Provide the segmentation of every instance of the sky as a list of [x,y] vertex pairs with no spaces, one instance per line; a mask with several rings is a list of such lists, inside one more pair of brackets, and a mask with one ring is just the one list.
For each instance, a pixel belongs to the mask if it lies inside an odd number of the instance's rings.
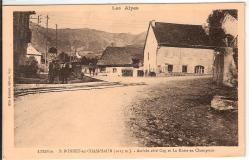
[[[48,15],[49,17],[49,28],[55,28],[55,24],[57,24],[59,28],[88,28],[100,30],[113,33],[127,33],[138,34],[147,31],[149,21],[154,20],[161,22],[173,23],[186,24],[192,24],[203,25],[214,8],[197,7],[193,7],[193,5],[180,5],[176,6],[166,5],[151,5],[153,6],[145,5],[101,5],[103,6],[95,5],[90,6],[82,6],[79,8],[57,8],[45,10],[44,11],[40,10],[36,11],[37,14],[32,17],[39,15],[43,16],[42,20],[41,25],[44,26],[46,21],[45,16]],[[125,10],[125,6],[138,7],[138,9],[133,11]],[[114,8],[119,7],[122,9],[120,10],[114,10]],[[32,20],[35,22],[37,20]]]

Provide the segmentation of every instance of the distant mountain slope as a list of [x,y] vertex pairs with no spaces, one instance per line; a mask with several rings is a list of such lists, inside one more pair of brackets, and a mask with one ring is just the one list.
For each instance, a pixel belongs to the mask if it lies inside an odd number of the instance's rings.
[[[101,54],[104,49],[108,46],[120,46],[135,45],[140,46],[144,44],[146,33],[144,32],[137,35],[126,33],[110,33],[93,29],[84,28],[82,29],[70,29],[58,29],[57,34],[58,32],[58,39],[57,43],[58,47],[58,52],[74,53],[76,48],[77,52],[82,52],[81,55],[85,53],[90,53],[98,55]],[[56,43],[55,29],[48,28],[48,37],[46,37],[46,28],[37,25],[33,23],[31,23],[32,38],[31,42],[36,49],[45,54],[46,38],[48,41],[48,48],[55,47]]]

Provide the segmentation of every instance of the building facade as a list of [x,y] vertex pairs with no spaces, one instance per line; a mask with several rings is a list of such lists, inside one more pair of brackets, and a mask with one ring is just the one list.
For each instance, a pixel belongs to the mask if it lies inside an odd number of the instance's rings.
[[14,47],[13,45],[14,55],[14,70],[17,71],[18,67],[24,65],[27,51],[28,43],[32,42],[31,41],[31,30],[29,29],[29,25],[30,15],[35,14],[35,12],[34,11],[30,11],[18,12],[14,11],[16,12],[13,12],[13,41]]
[[157,75],[161,75],[173,73],[194,74],[213,74],[213,69],[214,51],[209,44],[209,40],[202,26],[196,25],[188,25],[167,23],[163,23],[159,22],[151,21],[148,30],[144,50],[144,73],[148,74],[153,71]]
[[137,76],[143,76],[143,69],[141,68],[143,63],[143,48],[139,47],[131,46],[127,46],[125,47],[107,47],[103,53],[103,54],[97,64],[98,65],[98,69],[99,75],[114,76],[122,76],[126,77]]
[[42,54],[34,48],[32,44],[30,43],[29,42],[27,49],[27,53],[26,57],[30,57],[33,56],[35,58],[39,65],[41,65],[41,58]]

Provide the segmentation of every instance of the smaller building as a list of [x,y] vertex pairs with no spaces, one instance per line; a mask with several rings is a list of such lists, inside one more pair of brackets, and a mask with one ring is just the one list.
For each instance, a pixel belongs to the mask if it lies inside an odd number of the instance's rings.
[[27,57],[29,57],[33,56],[37,61],[40,66],[41,64],[41,58],[42,54],[33,47],[31,43],[29,43],[27,49]]
[[104,51],[100,59],[97,64],[99,69],[99,75],[118,76],[143,76],[143,71],[142,67],[143,63],[143,48],[141,47],[131,46],[127,46],[125,47],[107,47]]

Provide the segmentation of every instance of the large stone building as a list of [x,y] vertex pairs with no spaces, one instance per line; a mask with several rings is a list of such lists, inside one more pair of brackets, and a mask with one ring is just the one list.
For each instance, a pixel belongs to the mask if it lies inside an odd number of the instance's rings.
[[210,45],[209,38],[202,26],[198,25],[175,24],[169,23],[164,23],[152,21],[149,24],[149,25],[144,48],[144,71],[146,75],[152,72],[156,73],[156,75],[161,75],[173,73],[181,73],[185,74],[189,73],[196,74],[213,74],[212,69],[214,57],[214,51]]
[[18,12],[16,10],[13,14],[13,37],[14,49],[13,47],[14,53],[14,70],[17,72],[18,67],[24,65],[27,52],[28,43],[30,43],[31,39],[31,30],[29,29],[29,25],[30,15],[35,14],[35,12],[33,11],[28,11]]

